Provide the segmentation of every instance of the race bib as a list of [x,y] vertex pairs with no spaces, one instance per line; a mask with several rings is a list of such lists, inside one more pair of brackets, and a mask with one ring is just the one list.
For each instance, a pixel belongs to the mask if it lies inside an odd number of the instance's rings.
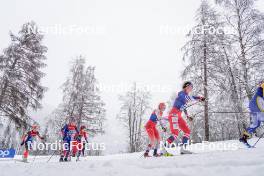
[[174,123],[178,122],[178,117],[175,115],[176,116],[172,116],[172,122]]
[[178,129],[178,123],[173,123],[173,129]]
[[264,99],[260,97],[257,97],[256,101],[257,103],[257,105],[261,112],[264,112]]

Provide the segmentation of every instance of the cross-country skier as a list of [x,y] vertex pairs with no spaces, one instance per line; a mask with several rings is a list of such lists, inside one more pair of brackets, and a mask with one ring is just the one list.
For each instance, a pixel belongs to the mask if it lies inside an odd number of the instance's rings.
[[257,89],[255,94],[251,100],[249,104],[250,113],[251,119],[251,125],[244,131],[242,136],[240,139],[240,141],[244,143],[249,147],[251,147],[248,143],[248,141],[247,140],[251,138],[253,133],[254,133],[259,126],[260,126],[261,122],[264,122],[264,90],[263,92],[264,86],[264,82],[260,83]]
[[[200,96],[192,96],[188,95],[192,92],[193,88],[193,84],[192,83],[188,81],[183,84],[183,90],[179,92],[177,97],[176,98],[173,107],[170,112],[168,118],[170,126],[170,130],[172,135],[167,139],[167,143],[170,144],[174,142],[177,138],[179,133],[179,130],[183,131],[184,135],[182,138],[182,143],[184,147],[187,143],[188,143],[191,131],[190,130],[187,124],[187,123],[182,116],[182,111],[184,112],[188,120],[192,121],[192,119],[188,114],[186,108],[188,105],[188,103],[194,100],[203,101],[205,101],[205,98]],[[183,153],[188,151],[183,150],[183,146],[181,149],[182,154]]]
[[88,136],[86,130],[86,128],[83,124],[80,128],[80,130],[78,134],[76,135],[75,139],[78,146],[77,149],[77,161],[79,161],[79,157],[81,156],[81,153],[83,157],[84,156],[85,148],[86,143],[88,143]]
[[82,150],[81,152],[84,157],[85,148],[85,144],[88,143],[88,133],[86,131],[86,125],[85,127],[84,125],[80,127],[80,131],[79,134],[81,141],[83,145]]
[[77,133],[78,135],[78,130],[76,124],[75,126],[74,118],[70,118],[69,121],[69,123],[64,126],[61,130],[62,135],[63,139],[63,150],[61,154],[60,161],[68,161],[70,155],[71,149],[71,143],[74,139],[76,135]]
[[161,140],[159,133],[156,127],[158,121],[164,131],[166,131],[166,127],[165,129],[164,125],[161,120],[162,120],[162,116],[164,111],[165,111],[166,107],[165,103],[160,103],[158,107],[158,109],[154,110],[145,126],[145,128],[147,132],[150,142],[150,143],[147,148],[147,149],[144,154],[144,157],[149,157],[149,152],[154,146],[154,151],[153,156],[159,156],[159,154],[157,152],[159,144]]
[[32,125],[31,130],[29,131],[22,137],[22,141],[21,146],[25,145],[25,150],[22,157],[23,157],[23,161],[26,162],[27,162],[28,157],[29,153],[29,151],[32,147],[32,143],[36,140],[36,136],[37,137],[42,140],[44,140],[44,137],[41,137],[39,132],[38,129],[38,125]]

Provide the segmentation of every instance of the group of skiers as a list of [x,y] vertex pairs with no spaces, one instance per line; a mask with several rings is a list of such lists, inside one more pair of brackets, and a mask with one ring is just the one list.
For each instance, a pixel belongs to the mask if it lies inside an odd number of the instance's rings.
[[[192,83],[188,81],[183,84],[182,91],[179,92],[175,100],[172,108],[169,113],[168,120],[169,121],[170,137],[167,139],[165,144],[171,144],[178,138],[179,132],[180,129],[184,134],[182,138],[181,145],[181,153],[185,153],[189,151],[184,149],[189,140],[191,131],[190,130],[187,124],[187,123],[182,116],[182,112],[184,112],[188,120],[192,120],[192,119],[188,114],[187,109],[186,111],[187,104],[191,101],[205,101],[205,98],[200,96],[192,96],[188,95],[192,92],[193,88],[193,84]],[[149,157],[149,151],[154,148],[153,156],[160,156],[166,153],[165,152],[165,151],[158,153],[158,148],[161,141],[160,135],[158,130],[157,127],[158,122],[165,133],[167,130],[164,124],[163,114],[166,108],[166,107],[165,103],[160,103],[158,107],[158,109],[154,110],[145,126],[146,131],[148,135],[150,142],[148,145],[147,149],[144,154],[144,157]]]
[[[166,140],[165,144],[170,144],[178,139],[179,131],[181,131],[184,133],[182,137],[180,146],[181,148],[181,153],[188,153],[188,150],[185,148],[189,141],[191,131],[186,121],[182,116],[183,111],[188,120],[192,121],[193,119],[189,115],[186,108],[187,108],[189,102],[194,101],[205,101],[205,98],[201,96],[191,96],[190,94],[193,89],[193,85],[190,81],[183,83],[182,91],[179,92],[170,111],[167,119],[169,124],[169,129],[170,135]],[[88,143],[88,139],[86,130],[86,126],[81,126],[79,130],[74,122],[74,118],[70,118],[69,123],[64,126],[61,130],[63,144],[66,146],[61,153],[60,161],[68,161],[71,156],[77,156],[77,161],[82,153],[84,156],[85,143]],[[144,154],[145,157],[149,157],[149,151],[153,149],[153,156],[160,156],[167,153],[165,151],[158,153],[158,151],[161,140],[160,134],[157,128],[157,124],[160,124],[162,130],[166,132],[167,130],[164,119],[164,112],[166,109],[166,103],[160,103],[157,109],[154,110],[151,115],[145,126],[146,131],[148,135],[150,141]],[[258,87],[255,94],[249,104],[250,113],[251,117],[251,123],[250,127],[243,132],[242,136],[239,140],[244,143],[248,146],[250,146],[247,141],[252,135],[264,120],[264,82],[261,82]],[[26,133],[23,137],[21,145],[25,145],[25,150],[23,154],[23,160],[27,161],[31,144],[36,137],[41,138],[39,139],[44,140],[44,137],[40,136],[37,125],[33,125],[31,130]],[[81,150],[74,148],[70,147],[72,143],[76,144],[81,145]]]
[[65,161],[69,161],[71,158],[71,156],[75,157],[76,156],[78,161],[81,154],[84,156],[85,148],[85,144],[88,143],[88,139],[87,135],[86,128],[85,126],[81,126],[79,131],[74,121],[74,118],[71,118],[68,124],[65,125],[61,130],[61,131],[63,138],[64,149],[61,154],[60,161],[60,162]]
[[[194,101],[205,101],[205,98],[201,96],[192,96],[188,95],[193,91],[193,85],[190,81],[183,83],[182,91],[179,92],[175,100],[172,108],[169,113],[168,120],[169,124],[170,136],[165,142],[165,146],[174,142],[178,137],[179,131],[182,131],[184,133],[182,137],[181,141],[179,145],[181,154],[188,154],[192,152],[186,150],[186,146],[189,140],[191,131],[182,115],[182,111],[190,122],[194,119],[188,115],[187,108],[189,102]],[[165,102],[158,105],[158,109],[154,110],[145,126],[146,131],[148,135],[150,141],[144,154],[145,157],[149,157],[149,151],[153,148],[153,156],[170,155],[167,151],[163,149],[159,154],[158,151],[160,145],[161,139],[159,132],[157,128],[158,122],[165,133],[167,130],[164,123],[164,119],[163,114],[166,108]],[[250,114],[250,119],[251,123],[249,127],[245,129],[239,141],[243,143],[249,147],[254,147],[249,144],[247,140],[253,137],[252,135],[264,120],[264,80],[258,86],[255,94],[251,100],[249,104]]]
[[[68,161],[70,161],[72,156],[74,157],[76,156],[77,157],[76,161],[79,161],[79,158],[82,154],[84,157],[85,151],[85,144],[88,143],[88,135],[86,129],[87,128],[83,125],[78,129],[73,117],[69,118],[69,123],[64,126],[61,130],[62,140],[62,149],[59,162]],[[24,162],[27,162],[29,151],[32,147],[32,144],[36,139],[37,136],[41,141],[45,140],[45,138],[41,136],[38,130],[38,125],[33,125],[30,131],[29,131],[22,137],[22,141],[21,146],[25,146],[25,150],[24,150],[22,158]]]

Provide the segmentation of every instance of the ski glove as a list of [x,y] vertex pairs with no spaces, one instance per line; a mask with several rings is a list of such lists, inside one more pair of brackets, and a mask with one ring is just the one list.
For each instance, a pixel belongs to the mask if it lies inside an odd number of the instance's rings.
[[205,98],[204,97],[200,97],[200,101],[204,102],[205,100]]
[[187,116],[187,119],[192,122],[193,120],[193,118],[189,116]]
[[164,127],[162,127],[163,132],[166,132],[168,130]]
[[23,146],[25,142],[23,140],[21,143],[21,146]]

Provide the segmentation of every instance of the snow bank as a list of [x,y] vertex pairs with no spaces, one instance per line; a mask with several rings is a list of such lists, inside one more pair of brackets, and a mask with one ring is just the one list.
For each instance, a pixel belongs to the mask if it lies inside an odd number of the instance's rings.
[[31,155],[30,163],[24,163],[13,160],[0,161],[1,176],[26,176],[30,175],[35,176],[56,176],[61,175],[65,176],[80,175],[105,176],[138,176],[143,175],[150,176],[210,176],[208,175],[217,176],[243,176],[243,175],[247,176],[253,174],[256,176],[262,176],[264,167],[264,142],[261,140],[256,149],[247,149],[236,141],[230,141],[226,142],[217,142],[220,143],[226,143],[233,144],[235,143],[240,147],[233,151],[223,150],[218,150],[196,151],[196,154],[170,157],[150,158],[143,158],[141,153],[127,154],[111,155],[95,157],[96,156],[81,158],[81,162],[76,162],[74,161],[66,163],[58,163],[59,158],[57,156],[53,157],[49,163],[47,163],[48,157],[36,157],[35,159]]

